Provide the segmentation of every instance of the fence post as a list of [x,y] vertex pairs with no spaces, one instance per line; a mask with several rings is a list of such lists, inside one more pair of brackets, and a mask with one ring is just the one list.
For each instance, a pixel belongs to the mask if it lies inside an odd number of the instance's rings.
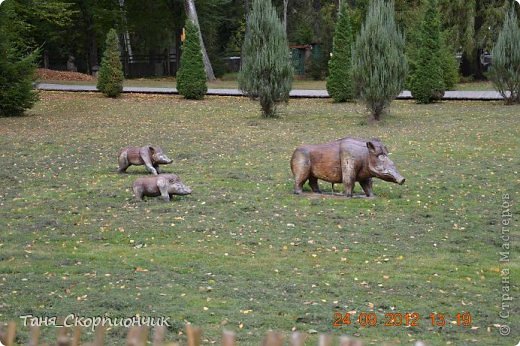
[[196,327],[192,327],[192,325],[187,323],[186,327],[186,331],[188,342],[188,346],[199,346],[201,341],[201,329]]
[[72,340],[72,346],[80,346],[81,332],[81,327],[77,326],[74,329]]
[[265,338],[264,337],[263,346],[282,346],[283,344],[283,337],[284,336],[279,333],[273,331],[269,331]]
[[155,327],[153,333],[153,346],[162,346],[164,341],[164,339],[166,332],[166,327],[163,325],[159,325]]
[[40,334],[40,327],[38,326],[31,326],[30,329],[30,337],[29,346],[38,346]]
[[333,339],[331,335],[325,334],[320,334],[319,337],[318,345],[321,346],[332,346]]
[[235,333],[231,331],[225,330],[223,331],[222,340],[222,346],[235,346],[236,344],[235,337]]
[[95,337],[94,342],[92,346],[103,346],[104,344],[105,332],[105,328],[103,325],[99,325],[96,329]]
[[291,336],[291,342],[290,340],[291,346],[303,346],[307,337],[307,335],[303,333],[299,332],[293,332]]
[[63,327],[61,327],[58,329],[57,338],[57,346],[70,346],[70,339],[68,335],[67,334],[67,328]]
[[359,340],[346,336],[341,336],[340,339],[340,346],[362,346],[362,344]]
[[146,343],[147,338],[148,334],[148,328],[143,326],[135,326],[131,328],[130,329],[127,335],[127,340],[126,345],[129,346],[144,346]]
[[6,341],[6,346],[14,346],[14,341],[16,333],[16,323],[12,321],[8,323],[8,327]]

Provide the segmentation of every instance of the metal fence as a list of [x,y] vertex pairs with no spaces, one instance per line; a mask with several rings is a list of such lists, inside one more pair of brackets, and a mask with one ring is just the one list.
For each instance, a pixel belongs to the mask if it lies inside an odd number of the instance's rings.
[[130,56],[126,55],[121,56],[122,65],[125,77],[130,78],[152,77],[175,76],[177,71],[177,58],[176,54],[161,54],[159,55],[134,55]]

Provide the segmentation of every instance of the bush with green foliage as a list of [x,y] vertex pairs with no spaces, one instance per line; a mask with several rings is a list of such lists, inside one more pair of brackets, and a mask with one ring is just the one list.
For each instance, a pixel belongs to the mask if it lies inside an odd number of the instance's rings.
[[105,51],[104,51],[103,56],[98,74],[97,87],[103,94],[109,97],[118,97],[121,93],[123,89],[123,85],[124,75],[122,69],[122,64],[120,58],[120,51],[118,35],[115,29],[111,29],[107,34]]
[[10,21],[8,4],[4,4],[2,9],[0,9],[0,116],[15,116],[22,115],[26,109],[30,109],[39,98],[33,87],[33,83],[35,75],[36,65],[35,61],[39,51],[26,54],[14,43],[16,33],[10,31],[9,25]]
[[255,0],[247,22],[248,26],[243,46],[243,59],[238,78],[239,86],[244,93],[252,98],[259,98],[263,117],[277,117],[276,104],[283,101],[288,101],[293,79],[293,72],[286,34],[282,24],[270,0]]
[[177,73],[177,91],[187,99],[193,99],[198,100],[203,98],[207,92],[207,79],[204,67],[203,59],[197,26],[190,20],[187,20],[185,29],[186,31],[185,40],[182,46],[182,53],[180,61],[180,67]]
[[357,95],[366,105],[374,121],[380,120],[381,114],[399,94],[403,89],[404,82],[406,78],[408,66],[405,54],[405,41],[404,37],[397,28],[395,21],[393,1],[374,0],[370,4],[367,17],[356,39],[352,53],[353,78]]
[[332,56],[328,63],[329,67],[329,75],[327,79],[326,87],[329,94],[335,102],[345,102],[354,99],[354,86],[352,76],[352,67],[351,52],[353,37],[348,6],[344,0],[340,7],[334,35],[333,44]]
[[492,52],[492,63],[490,71],[488,75],[495,87],[504,98],[507,104],[520,104],[520,29],[515,11],[512,9],[506,17],[501,31]]
[[410,80],[410,90],[417,103],[430,103],[442,99],[445,91],[444,75],[442,63],[442,46],[439,13],[436,0],[428,0],[426,9],[420,25],[420,32],[418,36],[418,46],[417,59],[415,62],[415,69]]

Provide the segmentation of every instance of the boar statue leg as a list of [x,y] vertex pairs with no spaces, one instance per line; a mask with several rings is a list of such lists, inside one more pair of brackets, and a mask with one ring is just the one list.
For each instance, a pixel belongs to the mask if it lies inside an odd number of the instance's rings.
[[153,165],[153,167],[154,167],[156,172],[158,173],[156,174],[160,174],[160,172],[159,165],[157,164]]
[[301,194],[303,191],[303,186],[307,180],[307,177],[303,178],[300,176],[296,176],[295,179],[294,194]]
[[146,160],[145,162],[145,166],[148,172],[152,173],[154,175],[158,175],[158,172],[157,171],[151,163],[146,163]]
[[346,154],[345,157],[342,157],[341,168],[341,172],[343,183],[345,187],[345,197],[351,197],[354,192],[354,185],[356,182],[356,171],[354,165],[354,160],[350,159],[350,155]]
[[312,176],[310,177],[309,178],[309,184],[311,188],[314,193],[321,193],[321,191],[319,187],[318,180],[316,177]]
[[367,178],[366,180],[360,181],[360,184],[364,191],[367,197],[374,197],[374,195],[372,191],[372,178]]
[[134,186],[133,191],[134,192],[134,196],[139,200],[143,200],[144,192],[144,188],[141,186]]
[[126,170],[130,165],[128,161],[128,154],[126,150],[124,150],[120,155],[118,159],[119,166],[118,171],[119,173],[123,173],[127,171]]
[[148,171],[149,172],[155,175],[158,175],[158,173],[154,167],[152,163],[152,159],[151,156],[153,151],[153,147],[142,147],[139,152],[145,166]]
[[294,190],[294,194],[301,194],[303,191],[303,186],[305,182],[309,179],[311,167],[309,158],[308,157],[308,153],[304,152],[300,150],[296,150],[293,155],[291,162],[291,169],[293,173],[295,181]]
[[344,189],[345,189],[344,193],[346,197],[352,197],[354,189],[356,172],[355,172],[353,160],[347,160],[349,159],[342,161],[342,180],[344,185]]
[[352,197],[353,195],[354,186],[355,182],[354,179],[348,177],[344,177],[343,182],[345,190],[344,193],[346,197]]
[[169,202],[170,200],[170,195],[168,191],[168,181],[164,179],[160,179],[157,181],[157,185],[161,194],[161,198],[162,197],[164,201]]

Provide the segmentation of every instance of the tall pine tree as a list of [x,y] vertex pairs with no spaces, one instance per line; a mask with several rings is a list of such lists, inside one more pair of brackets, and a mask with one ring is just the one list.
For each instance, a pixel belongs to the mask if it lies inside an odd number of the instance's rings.
[[326,87],[329,94],[335,102],[345,102],[354,99],[354,87],[352,77],[352,73],[351,50],[353,38],[348,6],[346,1],[342,1],[340,7],[334,34],[332,56],[329,62],[329,76],[327,80]]
[[493,59],[491,69],[489,73],[489,77],[492,81],[495,87],[504,98],[507,104],[516,104],[520,103],[520,29],[515,11],[511,9],[504,22],[503,26],[492,52]]
[[124,75],[122,69],[122,64],[120,58],[120,51],[118,35],[115,29],[111,29],[107,34],[106,45],[98,75],[97,88],[99,90],[105,95],[109,97],[118,97],[123,89],[123,85]]
[[293,73],[286,34],[282,24],[270,0],[254,0],[247,23],[248,27],[243,46],[243,59],[238,79],[240,89],[247,95],[253,98],[259,97],[263,117],[277,117],[276,108],[277,103],[288,100],[292,84]]
[[417,58],[414,71],[410,81],[410,88],[412,95],[418,103],[430,103],[434,101],[442,99],[445,91],[445,87],[442,63],[442,46],[440,26],[439,13],[436,0],[428,0],[425,13],[421,23],[420,29]]
[[203,57],[200,42],[198,30],[196,25],[192,21],[188,19],[186,23],[186,31],[185,40],[182,47],[182,53],[180,61],[180,68],[177,74],[177,88],[180,94],[184,96],[187,99],[202,99],[207,92],[207,80],[206,73],[204,69]]
[[398,30],[395,22],[393,1],[373,0],[370,4],[367,17],[355,42],[352,54],[353,78],[358,96],[366,105],[371,114],[373,120],[379,121],[383,112],[398,95],[402,91],[408,68],[407,61],[404,53],[405,45],[404,37]]

